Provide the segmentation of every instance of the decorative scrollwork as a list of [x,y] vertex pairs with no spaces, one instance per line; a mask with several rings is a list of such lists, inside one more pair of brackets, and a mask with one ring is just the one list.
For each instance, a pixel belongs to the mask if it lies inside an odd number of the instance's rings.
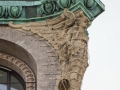
[[17,25],[11,22],[9,24],[11,27],[21,29],[25,31],[29,31],[47,40],[51,46],[53,46],[54,49],[59,58],[59,60],[61,67],[61,75],[58,75],[58,81],[56,90],[79,90],[81,86],[82,79],[84,75],[84,73],[88,65],[88,61],[87,44],[89,43],[87,43],[89,39],[85,32],[87,28],[90,24],[90,20],[84,15],[83,11],[80,10],[74,13],[71,12],[66,9],[65,9],[63,14],[59,17],[54,20],[48,20],[45,22],[33,22],[26,24],[21,24]]

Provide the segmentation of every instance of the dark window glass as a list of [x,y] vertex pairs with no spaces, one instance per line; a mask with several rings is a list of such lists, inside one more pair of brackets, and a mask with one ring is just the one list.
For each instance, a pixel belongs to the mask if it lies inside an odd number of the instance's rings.
[[7,73],[1,70],[0,71],[0,83],[7,83]]
[[25,90],[25,82],[23,80],[18,74],[11,70],[4,69],[0,67],[0,90]]
[[24,90],[22,85],[20,84],[11,84],[11,89],[9,90]]
[[19,82],[18,79],[17,79],[13,76],[11,76],[11,83],[18,83]]

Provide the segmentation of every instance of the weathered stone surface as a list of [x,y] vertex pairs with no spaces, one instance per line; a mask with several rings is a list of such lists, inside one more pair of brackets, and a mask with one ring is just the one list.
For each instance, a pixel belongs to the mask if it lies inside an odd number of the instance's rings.
[[56,53],[56,54],[59,58],[61,73],[57,78],[57,85],[56,90],[79,90],[81,86],[82,79],[84,75],[84,73],[88,65],[87,60],[88,62],[87,45],[88,39],[89,39],[86,34],[86,30],[90,23],[89,18],[84,15],[83,11],[79,10],[76,12],[75,13],[75,14],[70,12],[66,9],[65,9],[63,14],[59,17],[54,20],[47,20],[47,21],[42,23],[40,22],[34,22],[26,24],[16,25],[11,22],[8,24],[12,27],[17,29],[21,29],[24,31],[30,32],[33,33],[33,34],[43,38],[49,42],[49,43],[54,49]]
[[[53,73],[59,70],[57,70],[58,58],[57,58],[55,53],[51,46],[49,46],[45,40],[41,38],[39,38],[30,33],[24,33],[20,31],[16,31],[12,29],[9,27],[5,26],[1,26],[0,29],[0,52],[4,53],[8,55],[13,56],[24,62],[32,70],[35,75],[35,77],[37,81],[35,83],[37,82],[37,90],[48,90],[45,88],[49,88],[49,90],[53,90],[55,89],[56,79],[57,74],[52,75],[52,73]],[[20,74],[24,78],[25,78],[23,73],[22,73],[18,67],[17,69],[15,65],[11,63],[6,60],[2,59],[0,59],[0,65],[5,65],[5,66],[10,68],[14,70]],[[47,73],[51,73],[51,75],[46,75]],[[45,66],[45,64],[48,64],[48,66]],[[26,89],[29,90],[34,90],[32,89]],[[29,85],[26,87],[30,86],[30,82]],[[53,80],[50,79],[53,78]]]

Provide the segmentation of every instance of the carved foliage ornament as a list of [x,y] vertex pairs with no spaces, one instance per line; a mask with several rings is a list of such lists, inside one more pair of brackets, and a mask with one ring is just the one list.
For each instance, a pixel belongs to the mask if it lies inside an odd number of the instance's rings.
[[35,79],[34,73],[32,71],[24,62],[13,56],[3,53],[0,52],[0,58],[4,60],[6,60],[6,61],[11,63],[17,67],[23,72],[24,76],[22,77],[26,77],[24,79],[26,83],[26,90],[35,90],[35,83],[33,82],[37,81]]
[[84,77],[84,73],[88,65],[88,56],[87,49],[88,37],[86,34],[86,30],[87,28],[90,24],[90,20],[84,14],[82,10],[79,10],[74,13],[71,12],[66,9],[65,9],[63,14],[57,18],[52,20],[48,20],[45,22],[33,22],[26,24],[20,24],[16,25],[11,22],[8,24],[12,27],[18,29],[22,29],[22,30],[30,32],[41,37],[42,37],[49,42],[49,43],[54,49],[59,58],[59,60],[61,68],[61,73],[62,74],[58,75],[57,84],[56,90],[79,90],[81,86],[83,75]]

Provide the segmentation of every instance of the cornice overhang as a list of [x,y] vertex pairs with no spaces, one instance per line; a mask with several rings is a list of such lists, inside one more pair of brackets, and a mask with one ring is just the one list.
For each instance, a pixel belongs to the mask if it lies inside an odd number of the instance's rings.
[[103,4],[100,0],[42,0],[38,1],[0,1],[0,24],[8,24],[8,22],[13,21],[15,23],[21,23],[36,22],[40,22],[44,21],[48,19],[52,19],[58,17],[62,13],[65,8],[67,8],[69,11],[74,12],[81,9],[90,20],[92,21],[105,10],[105,6]]

